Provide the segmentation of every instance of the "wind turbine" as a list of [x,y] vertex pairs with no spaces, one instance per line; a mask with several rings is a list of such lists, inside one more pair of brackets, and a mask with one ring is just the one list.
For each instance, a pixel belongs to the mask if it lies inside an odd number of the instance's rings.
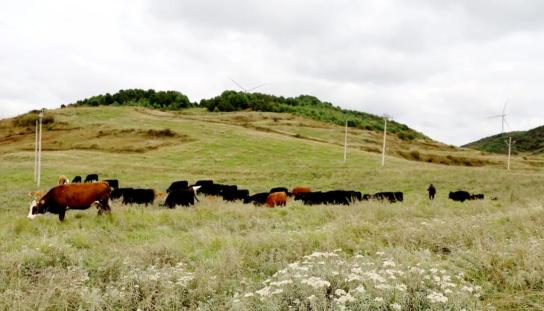
[[505,123],[509,128],[509,125],[507,121],[506,120],[506,110],[508,102],[508,98],[505,102],[503,109],[501,114],[488,117],[489,118],[501,118],[501,134],[504,133]]
[[239,87],[242,91],[247,93],[257,89],[265,85],[267,85],[263,83],[248,89],[247,89],[244,87],[239,83],[232,78],[230,77],[228,77],[231,81]]

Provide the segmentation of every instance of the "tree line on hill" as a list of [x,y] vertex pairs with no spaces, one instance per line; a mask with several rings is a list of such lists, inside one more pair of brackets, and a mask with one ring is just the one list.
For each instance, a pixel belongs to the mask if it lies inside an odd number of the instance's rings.
[[[211,112],[254,111],[288,113],[320,121],[342,125],[347,121],[349,127],[352,127],[374,131],[382,131],[384,124],[383,119],[375,115],[357,111],[343,109],[328,102],[324,102],[313,96],[307,95],[302,95],[295,97],[287,97],[258,93],[239,92],[230,90],[224,91],[221,95],[208,99],[202,99],[199,104],[191,102],[186,95],[176,91],[162,91],[135,89],[119,90],[113,94],[98,95],[78,101],[71,105],[82,106],[115,105],[120,106],[141,106],[156,109],[176,110],[194,107],[202,107]],[[406,125],[391,121],[388,125],[388,130],[404,140],[412,140],[416,138],[427,138],[422,134],[411,129]]]

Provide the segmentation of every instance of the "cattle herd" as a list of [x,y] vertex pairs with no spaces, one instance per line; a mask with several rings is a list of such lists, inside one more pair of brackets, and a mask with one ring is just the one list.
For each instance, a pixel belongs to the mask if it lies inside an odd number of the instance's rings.
[[[246,204],[271,207],[284,206],[290,198],[305,205],[349,205],[356,202],[374,200],[391,203],[403,202],[404,198],[403,192],[380,192],[372,194],[363,194],[359,191],[349,190],[315,191],[308,187],[296,187],[290,190],[286,187],[276,187],[267,192],[258,193],[251,195],[248,189],[240,189],[235,185],[229,185],[217,183],[212,180],[200,180],[192,184],[185,180],[175,181],[163,192],[158,192],[153,189],[131,188],[119,188],[119,181],[115,179],[107,179],[100,182],[97,174],[89,174],[82,183],[81,176],[73,177],[71,184],[65,176],[59,176],[59,185],[53,188],[38,200],[31,203],[28,217],[33,219],[36,215],[50,212],[59,215],[59,219],[63,220],[67,209],[87,209],[92,205],[96,205],[100,213],[110,211],[109,200],[121,200],[122,204],[141,204],[145,205],[154,204],[155,200],[165,198],[161,206],[168,208],[174,208],[178,206],[191,206],[198,202],[197,194],[219,197],[228,202],[240,201]],[[484,199],[484,194],[471,194],[466,191],[449,192],[449,198],[455,201],[460,201]],[[429,197],[433,200],[436,189],[432,185],[428,188],[435,192]]]

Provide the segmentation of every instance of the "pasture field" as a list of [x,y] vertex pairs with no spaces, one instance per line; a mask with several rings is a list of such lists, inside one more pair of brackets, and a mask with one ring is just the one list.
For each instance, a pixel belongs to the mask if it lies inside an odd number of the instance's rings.
[[[351,130],[348,161],[343,163],[343,128],[287,115],[255,112],[209,113],[196,109],[179,112],[165,112],[123,107],[71,108],[50,111],[56,121],[44,130],[42,191],[55,185],[59,175],[74,176],[97,172],[101,178],[118,178],[122,186],[147,187],[164,191],[173,180],[211,179],[249,189],[252,194],[277,186],[310,186],[316,190],[351,189],[368,193],[383,191],[404,191],[404,203],[361,202],[350,206],[305,206],[290,200],[285,208],[258,208],[240,203],[225,203],[220,198],[202,197],[195,207],[166,210],[156,202],[154,206],[124,206],[114,201],[111,215],[97,217],[96,210],[68,211],[64,224],[51,214],[28,220],[29,191],[37,190],[33,182],[33,128],[13,127],[10,120],[0,121],[0,310],[170,310],[189,309],[212,310],[367,310],[544,310],[544,172],[542,156],[514,157],[512,172],[504,170],[503,157],[439,144],[431,141],[402,141],[390,136],[391,147],[385,168],[381,168],[379,150],[381,134]],[[447,200],[447,191],[459,189],[487,195],[485,200],[460,203]],[[427,199],[425,190],[431,181],[438,189],[437,199],[431,204]],[[429,164],[425,157],[443,157],[461,165]],[[399,152],[417,154],[420,161],[408,161]]]

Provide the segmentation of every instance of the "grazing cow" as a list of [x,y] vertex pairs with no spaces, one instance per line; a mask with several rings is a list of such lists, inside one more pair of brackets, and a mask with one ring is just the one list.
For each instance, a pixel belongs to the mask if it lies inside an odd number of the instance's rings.
[[484,194],[471,194],[470,196],[470,200],[483,200],[484,198]]
[[58,181],[58,185],[63,185],[69,183],[69,179],[64,175],[60,175]]
[[249,191],[244,189],[236,189],[238,190],[230,191],[224,191],[222,194],[223,200],[228,201],[244,200],[248,198],[249,196]]
[[108,184],[104,182],[89,184],[70,184],[60,185],[53,188],[42,197],[38,202],[33,201],[30,207],[28,218],[33,219],[36,215],[48,212],[59,215],[59,220],[64,221],[66,210],[71,209],[81,210],[88,209],[92,204],[97,203],[99,211],[99,214],[110,211],[109,201],[110,197],[110,188]]
[[377,192],[379,193],[371,194],[364,194],[361,199],[367,201],[372,199],[382,201],[388,201],[389,203],[402,202],[403,202],[403,192]]
[[72,181],[72,183],[81,183],[82,181],[82,177],[80,176],[75,176]]
[[87,175],[87,176],[84,181],[85,183],[89,183],[93,182],[98,181],[98,175],[96,174],[91,174]]
[[125,192],[128,192],[134,189],[132,188],[116,188],[118,189],[114,189],[111,193],[111,199],[114,200],[119,199],[123,197]]
[[270,193],[266,192],[262,192],[264,193],[258,193],[248,197],[244,199],[243,203],[248,204],[248,203],[252,203],[255,205],[262,205],[266,204],[268,197]]
[[403,193],[401,192],[379,192],[374,194],[374,198],[378,200],[383,201],[387,200],[390,203],[394,203],[398,201],[401,202],[403,201]]
[[460,190],[461,191],[450,192],[449,195],[449,199],[456,201],[464,202],[466,200],[470,200],[470,194],[469,192]]
[[196,196],[196,192],[201,186],[195,186],[187,189],[177,189],[170,192],[167,197],[163,206],[170,208],[175,208],[177,205],[186,206],[186,207],[194,205],[195,199],[198,203],[198,199]]
[[196,186],[200,186],[199,192],[205,195],[212,196],[220,196],[222,193],[224,188],[229,187],[229,186],[218,184],[214,184],[213,181],[203,180],[202,181],[198,181],[195,185]]
[[294,187],[289,195],[291,196],[295,196],[300,193],[305,193],[312,192],[310,187]]
[[303,202],[304,205],[316,205],[323,204],[348,205],[355,201],[359,201],[363,198],[361,192],[356,191],[334,190],[333,191],[323,192],[305,192],[299,193],[295,195],[295,200],[299,200]]
[[188,186],[188,181],[183,180],[181,181],[176,181],[172,183],[166,191],[166,193],[169,193],[175,190],[187,190],[189,185]]
[[279,192],[276,192],[270,193],[268,197],[266,202],[268,206],[268,207],[272,208],[276,206],[285,206],[287,201],[287,193],[283,191]]
[[123,199],[122,203],[126,205],[127,204],[145,204],[146,206],[154,203],[155,195],[155,191],[152,189],[126,189],[123,194]]
[[430,184],[430,185],[427,190],[429,195],[429,199],[432,200],[434,200],[436,193],[436,189],[433,184]]
[[289,194],[289,192],[287,188],[285,187],[277,187],[270,189],[269,193],[280,192],[286,192],[284,193]]
[[107,180],[102,180],[106,182],[107,182],[112,189],[118,189],[119,187],[119,181],[115,179],[105,179]]

